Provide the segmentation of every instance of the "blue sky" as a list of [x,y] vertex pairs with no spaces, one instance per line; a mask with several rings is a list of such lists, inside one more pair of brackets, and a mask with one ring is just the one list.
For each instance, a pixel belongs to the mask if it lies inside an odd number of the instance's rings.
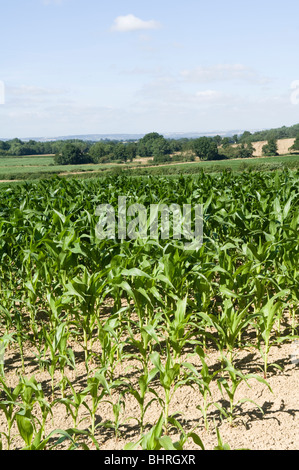
[[[265,0],[246,2],[217,0],[213,1],[191,0],[154,0],[150,2],[115,0],[106,1],[98,0],[11,0],[1,2],[0,21],[0,138],[34,137],[102,133],[193,132],[208,132],[266,128],[299,123],[299,100],[292,99],[297,92],[299,76],[298,58],[299,30],[298,24],[299,4],[293,0]],[[1,96],[5,87],[5,101]]]

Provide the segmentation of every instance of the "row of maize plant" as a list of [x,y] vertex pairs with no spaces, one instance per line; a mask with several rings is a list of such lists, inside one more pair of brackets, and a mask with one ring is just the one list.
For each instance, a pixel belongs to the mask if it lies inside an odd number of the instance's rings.
[[[99,179],[51,179],[0,187],[0,448],[51,449],[59,446],[70,449],[92,447],[100,450],[108,429],[118,438],[123,437],[125,409],[129,398],[136,401],[135,414],[126,419],[126,426],[135,426],[135,437],[125,444],[127,449],[186,449],[190,440],[203,449],[202,426],[211,430],[215,413],[232,424],[238,414],[240,402],[236,397],[238,387],[256,379],[269,389],[267,378],[281,365],[269,363],[269,353],[274,344],[295,340],[298,333],[298,170],[272,173],[203,174],[173,178],[116,176]],[[201,204],[203,208],[203,245],[197,250],[185,249],[182,240],[141,238],[133,239],[99,239],[96,235],[97,216],[96,209],[102,203],[116,207],[120,196],[148,207],[152,204]],[[203,420],[191,427],[184,425],[183,415],[172,413],[173,396],[182,387],[190,387]],[[245,374],[238,362],[239,354],[247,347],[253,348],[260,357],[261,370]],[[55,411],[59,405],[72,420],[72,426],[65,429],[55,425]],[[226,402],[215,400],[211,391],[215,383]],[[216,368],[209,365],[210,351],[218,353]],[[159,419],[150,423],[152,406],[159,410]],[[101,419],[103,406],[110,410],[110,419]],[[39,371],[47,375],[46,383],[35,379]],[[29,352],[36,374],[29,374]],[[217,429],[218,448],[225,448]],[[174,428],[179,437],[172,439]]]

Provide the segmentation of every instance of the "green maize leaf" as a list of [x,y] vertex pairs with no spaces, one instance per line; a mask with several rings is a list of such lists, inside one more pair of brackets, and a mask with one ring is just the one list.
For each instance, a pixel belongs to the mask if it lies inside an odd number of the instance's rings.
[[16,418],[18,429],[20,433],[21,436],[25,442],[27,446],[30,446],[33,437],[34,429],[32,422],[32,417],[29,417],[25,416],[24,411],[20,411],[22,412],[17,413]]
[[169,436],[164,436],[158,439],[160,446],[166,450],[176,450],[176,448],[172,442]]
[[141,270],[137,268],[134,268],[130,269],[124,269],[121,271],[121,275],[126,276],[139,277],[145,277],[150,279],[152,277],[148,275],[148,274]]

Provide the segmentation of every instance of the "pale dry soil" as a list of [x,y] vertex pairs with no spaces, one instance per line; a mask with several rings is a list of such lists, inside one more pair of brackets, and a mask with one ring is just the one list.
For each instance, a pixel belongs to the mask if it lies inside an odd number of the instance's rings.
[[[174,413],[186,432],[196,427],[195,432],[200,436],[206,450],[212,450],[217,444],[216,426],[218,427],[223,443],[228,443],[231,449],[270,450],[299,450],[299,344],[296,340],[278,345],[272,345],[270,352],[269,363],[276,363],[283,369],[269,368],[267,382],[272,390],[255,379],[250,379],[247,384],[243,381],[236,392],[235,402],[244,398],[254,400],[238,404],[235,409],[233,425],[229,425],[228,421],[220,415],[219,410],[213,405],[208,408],[209,431],[205,429],[202,413],[197,407],[202,401],[197,387],[183,386],[177,389],[173,396],[170,407],[170,413]],[[110,450],[123,449],[126,443],[138,441],[139,435],[139,427],[133,418],[139,417],[139,406],[133,395],[125,394],[125,407],[120,414],[120,436],[116,438],[113,430],[100,425],[96,432],[96,438],[102,450]],[[5,353],[5,377],[7,385],[14,387],[19,382],[18,373],[30,378],[33,374],[42,387],[47,399],[51,402],[51,380],[48,371],[41,371],[36,361],[33,349],[30,345],[26,351],[25,374],[21,372],[20,356],[16,350],[11,349]],[[263,364],[259,351],[252,347],[236,351],[234,364],[243,374],[254,373],[263,378],[261,368]],[[68,415],[64,405],[58,402],[52,406],[53,416],[47,420],[46,435],[55,429],[67,430],[73,426],[72,418]],[[65,373],[79,391],[86,387],[87,376],[82,351],[78,345],[72,345],[76,354],[77,371],[69,370]],[[117,365],[115,376],[137,385],[140,363],[133,358]],[[146,412],[145,421],[148,425],[147,430],[157,422],[162,409],[157,402],[153,402]],[[113,420],[112,405],[104,402],[99,407],[97,413],[97,423],[103,423],[109,420]],[[206,360],[211,371],[219,367],[219,353],[212,347],[206,351]],[[216,382],[211,384],[212,401],[221,404],[225,409],[228,405],[227,396],[222,396]],[[79,416],[83,421],[78,425],[78,429],[88,429],[90,422],[88,413],[85,407],[81,406]],[[189,350],[183,356],[181,361],[188,360],[200,370],[200,359]],[[12,435],[16,436],[10,449],[19,449],[25,446],[14,424]],[[190,438],[185,445],[184,450],[201,450]],[[0,432],[6,430],[6,421],[0,411]],[[156,379],[152,385],[163,398],[163,390]],[[169,434],[173,442],[179,437],[176,430],[170,429]],[[89,438],[82,438],[91,450],[94,446]],[[66,441],[58,448],[67,449],[70,443]],[[55,376],[56,384],[61,379],[58,369]],[[61,392],[57,386],[55,398],[61,398]],[[120,395],[116,392],[112,396],[112,401],[116,401]],[[70,395],[70,389],[65,393]],[[149,399],[154,396],[149,393]],[[96,362],[93,367],[97,370]],[[5,438],[3,444],[5,449]]]
[[[280,155],[284,155],[288,153],[289,153],[289,148],[293,145],[295,140],[294,138],[289,138],[291,139],[278,139],[277,144],[278,150],[278,154]],[[267,141],[261,141],[257,142],[254,142],[253,145],[255,149],[254,156],[262,156],[262,150],[263,146],[267,144]]]

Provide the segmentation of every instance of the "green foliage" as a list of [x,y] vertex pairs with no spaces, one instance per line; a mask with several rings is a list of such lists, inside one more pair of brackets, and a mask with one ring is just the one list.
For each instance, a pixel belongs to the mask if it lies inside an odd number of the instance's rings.
[[299,152],[299,134],[297,134],[295,141],[293,145],[294,146],[291,146],[289,150],[297,152],[298,150]]
[[66,143],[62,149],[61,154],[57,154],[54,159],[55,164],[60,165],[76,165],[80,164],[89,163],[91,162],[91,158],[86,153],[85,155],[80,146],[70,143]]
[[[199,423],[210,430],[215,409],[232,424],[247,396],[237,397],[241,386],[255,379],[267,387],[265,377],[271,374],[275,364],[269,364],[269,352],[274,344],[295,339],[298,332],[298,171],[283,170],[278,172],[243,173],[221,172],[214,175],[202,172],[194,176],[181,176],[177,179],[150,176],[137,178],[121,175],[99,179],[55,179],[0,187],[0,342],[4,359],[0,370],[1,447],[12,448],[15,435],[19,436],[27,449],[44,449],[60,446],[100,448],[104,428],[112,429],[118,439],[123,436],[125,418],[137,422],[136,439],[127,448],[162,449],[182,449],[188,446],[188,439],[203,449],[204,445],[196,428],[186,430],[178,408],[173,411],[175,393],[183,387],[192,387],[200,417]],[[147,209],[158,202],[203,203],[204,227],[204,245],[198,250],[184,250],[184,240],[118,239],[100,240],[96,237],[97,207],[101,203],[117,204],[119,195],[126,195],[129,201],[143,203]],[[262,376],[245,374],[239,368],[239,352],[249,346],[255,349]],[[53,443],[55,406],[64,406],[73,427],[58,431],[58,440]],[[48,379],[42,383],[26,376],[27,357],[23,353],[29,350],[36,369],[44,371]],[[11,387],[12,364],[5,360],[6,353],[20,356],[19,382]],[[126,400],[135,402],[136,414],[127,417]],[[229,405],[218,402],[213,392],[217,385]],[[162,414],[157,421],[152,419],[151,406],[159,406]],[[210,366],[209,347],[218,353],[219,359]],[[109,408],[112,417],[102,416],[101,406]],[[218,438],[218,448],[229,448]],[[180,435],[172,439],[172,430]],[[282,320],[289,323],[287,331]],[[50,382],[50,392],[45,385]]]
[[205,137],[201,137],[193,140],[192,145],[193,150],[198,157],[204,160],[213,160],[217,159],[218,151],[217,145],[212,138]]
[[170,154],[171,148],[167,140],[161,135],[156,132],[152,132],[147,134],[142,138],[138,141],[137,148],[137,154],[141,157],[149,157],[153,156],[157,159]]
[[270,138],[267,144],[263,146],[262,151],[263,155],[268,156],[273,156],[278,155],[278,149],[277,140],[274,138]]
[[134,142],[126,142],[128,143],[110,141],[106,142],[104,141],[100,141],[95,143],[90,147],[89,154],[93,163],[106,163],[116,161],[123,162],[132,161],[137,155],[137,144]]
[[251,142],[247,143],[248,144],[241,143],[240,147],[238,149],[238,154],[239,158],[250,158],[253,156],[254,148]]
[[279,128],[270,129],[256,132],[252,133],[248,131],[246,131],[240,136],[239,141],[242,142],[249,142],[266,141],[271,138],[278,139],[296,138],[298,134],[299,130],[299,124],[295,124],[295,125],[287,127],[288,126],[283,126]]

